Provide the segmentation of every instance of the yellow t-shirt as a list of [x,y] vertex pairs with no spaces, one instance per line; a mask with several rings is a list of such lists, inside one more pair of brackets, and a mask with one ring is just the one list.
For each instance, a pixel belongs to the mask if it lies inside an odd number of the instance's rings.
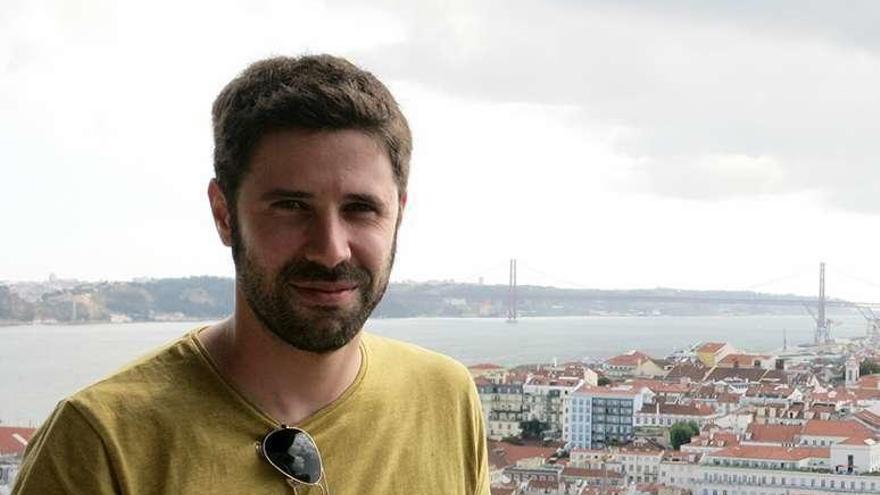
[[[62,401],[30,443],[12,493],[18,495],[89,494],[293,494],[282,475],[257,454],[256,443],[278,424],[224,381],[193,333]],[[321,451],[330,495],[489,495],[485,433],[478,395],[466,368],[451,359],[418,347],[365,333],[361,347],[364,359],[356,380],[338,399],[297,426],[311,433]],[[314,495],[322,492],[316,487],[297,486],[299,495]],[[296,377],[291,376],[291,386],[296,386]]]

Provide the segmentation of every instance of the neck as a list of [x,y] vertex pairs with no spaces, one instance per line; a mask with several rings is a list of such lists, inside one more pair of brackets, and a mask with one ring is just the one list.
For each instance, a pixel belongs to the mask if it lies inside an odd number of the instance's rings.
[[198,337],[219,369],[221,374],[248,399],[280,423],[296,425],[339,398],[354,381],[361,366],[360,334],[338,350],[323,354],[318,354],[294,348],[273,334],[260,323],[242,297],[237,297],[234,314],[229,318],[202,331]]

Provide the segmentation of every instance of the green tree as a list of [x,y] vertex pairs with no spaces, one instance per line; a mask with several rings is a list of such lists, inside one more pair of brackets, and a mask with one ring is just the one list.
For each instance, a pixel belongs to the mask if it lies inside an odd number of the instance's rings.
[[597,383],[598,386],[606,386],[611,384],[611,380],[604,376],[602,376],[598,378]]
[[859,369],[859,375],[862,376],[880,373],[880,364],[874,361],[868,359],[864,359],[860,364]]
[[522,439],[534,439],[541,440],[543,437],[542,433],[548,429],[549,425],[536,419],[525,421],[520,423],[522,431]]
[[699,433],[699,427],[695,422],[689,421],[690,422],[676,423],[670,429],[670,442],[674,450],[679,450],[681,445],[689,443],[692,437]]

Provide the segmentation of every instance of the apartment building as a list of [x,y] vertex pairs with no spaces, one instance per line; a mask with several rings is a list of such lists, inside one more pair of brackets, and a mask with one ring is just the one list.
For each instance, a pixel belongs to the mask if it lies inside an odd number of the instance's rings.
[[736,351],[730,344],[718,342],[708,342],[697,345],[694,351],[697,358],[707,367],[711,368],[717,365],[723,358],[729,354],[735,353]]
[[[837,444],[831,447],[812,447],[736,446],[705,454],[699,465],[693,489],[697,495],[751,495],[751,493],[771,495],[788,495],[794,493],[834,493],[838,492],[866,494],[880,493],[880,477],[852,474],[859,472],[876,472],[878,465],[870,465],[870,456],[859,456],[860,452],[845,444]],[[847,459],[853,464],[850,472],[840,468],[839,461]]]
[[582,386],[566,397],[564,413],[563,438],[571,448],[592,449],[599,449],[609,445],[622,444],[632,441],[634,437],[634,414],[647,402],[653,400],[653,393],[645,387],[636,388],[631,386],[601,387]]
[[523,385],[523,395],[524,399],[523,412],[523,420],[536,420],[547,424],[546,436],[557,439],[562,437],[563,429],[563,410],[566,397],[586,383],[583,377],[558,377],[543,375],[531,375]]
[[500,440],[504,438],[520,436],[522,432],[521,423],[524,418],[524,399],[522,383],[494,383],[483,378],[479,378],[475,380],[482,405],[488,440]]
[[721,417],[723,415],[710,406],[698,403],[688,404],[673,404],[657,401],[652,404],[644,404],[642,408],[634,414],[634,423],[636,427],[658,426],[668,428],[677,423],[693,422],[701,427],[707,423]]
[[639,351],[631,351],[627,353],[612,357],[605,361],[604,366],[604,373],[611,378],[650,377],[664,376],[667,372],[648,355]]

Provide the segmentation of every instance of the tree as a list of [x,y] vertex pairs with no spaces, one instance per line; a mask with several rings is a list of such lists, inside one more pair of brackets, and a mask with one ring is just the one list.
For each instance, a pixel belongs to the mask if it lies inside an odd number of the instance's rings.
[[525,421],[520,423],[522,431],[522,439],[535,439],[540,440],[544,437],[542,435],[549,427],[549,425],[536,419]]
[[859,370],[859,375],[862,376],[880,373],[880,364],[874,361],[866,359],[860,363]]
[[598,378],[597,383],[598,386],[606,386],[611,384],[612,383],[610,379],[604,376],[602,376]]
[[699,433],[699,427],[695,422],[689,421],[690,422],[676,423],[670,429],[670,442],[674,450],[679,450],[681,445],[689,443],[692,437]]

